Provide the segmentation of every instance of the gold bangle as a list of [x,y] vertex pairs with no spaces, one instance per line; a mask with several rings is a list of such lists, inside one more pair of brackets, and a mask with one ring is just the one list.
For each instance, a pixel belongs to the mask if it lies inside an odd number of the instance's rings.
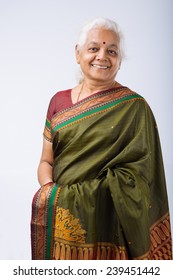
[[49,182],[44,184],[44,185],[41,186],[44,187],[51,184],[55,184],[54,183],[53,181],[49,181]]

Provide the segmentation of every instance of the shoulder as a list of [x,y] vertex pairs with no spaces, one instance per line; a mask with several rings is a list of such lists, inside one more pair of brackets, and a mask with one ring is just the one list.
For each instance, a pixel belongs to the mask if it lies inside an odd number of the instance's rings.
[[139,120],[143,119],[144,120],[148,120],[148,119],[155,123],[156,122],[155,117],[151,108],[148,102],[145,97],[133,89],[125,85],[119,84],[118,85],[121,89],[122,87],[122,93],[121,97],[125,100],[124,104],[126,107],[126,104],[128,108],[127,112],[132,115],[137,119]]
[[124,86],[123,85],[124,91],[124,96],[125,94],[128,98],[129,97],[130,100],[135,102],[139,104],[141,104],[142,107],[150,107],[144,96],[132,89],[128,87]]
[[71,91],[71,89],[65,89],[67,90],[62,90],[55,93],[51,98],[50,102],[53,102],[57,100],[57,99],[64,98],[66,96],[70,95]]
[[128,87],[124,87],[124,96],[127,96],[127,101],[129,98],[131,105],[135,111],[140,114],[146,112],[144,113],[153,116],[153,112],[148,102],[144,96]]
[[56,92],[51,98],[50,101],[50,105],[52,106],[54,105],[55,107],[57,102],[58,103],[65,98],[66,98],[70,97],[71,89],[66,89],[68,90],[64,90]]
[[55,114],[56,114],[62,110],[66,109],[66,107],[71,106],[71,89],[67,89],[67,90],[58,91],[58,92],[54,94],[50,100],[49,105],[48,111],[49,113],[49,119],[51,120]]
[[121,93],[121,95],[120,96],[124,98],[128,101],[129,100],[131,100],[133,104],[133,101],[138,101],[136,100],[144,101],[146,102],[145,98],[140,94],[134,90],[129,87],[125,85],[119,84],[121,83],[116,83],[116,89],[119,89]]

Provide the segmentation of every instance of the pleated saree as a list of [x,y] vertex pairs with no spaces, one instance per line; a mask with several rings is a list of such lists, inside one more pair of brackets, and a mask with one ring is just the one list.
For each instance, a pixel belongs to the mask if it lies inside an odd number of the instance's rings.
[[54,162],[53,167],[53,179],[55,184],[49,184],[40,188],[34,197],[32,205],[31,237],[32,241],[32,259],[49,259],[62,260],[70,259],[89,260],[96,259],[101,260],[152,259],[172,259],[172,249],[169,211],[163,164],[157,126],[151,110],[143,97],[122,86],[94,94],[75,104],[54,114],[51,119],[47,118],[44,134],[45,138],[53,143]]

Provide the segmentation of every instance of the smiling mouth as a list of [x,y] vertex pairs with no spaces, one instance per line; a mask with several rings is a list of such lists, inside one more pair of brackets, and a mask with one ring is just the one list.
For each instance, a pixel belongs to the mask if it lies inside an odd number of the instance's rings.
[[90,64],[94,67],[100,69],[107,69],[111,67],[109,66],[100,65],[94,64]]

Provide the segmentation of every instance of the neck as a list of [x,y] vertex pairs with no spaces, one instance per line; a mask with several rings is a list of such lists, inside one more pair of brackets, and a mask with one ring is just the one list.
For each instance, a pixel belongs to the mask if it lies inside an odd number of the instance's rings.
[[84,79],[83,84],[82,92],[88,95],[92,94],[99,91],[105,90],[109,88],[114,87],[116,82],[115,81],[115,80],[110,81],[106,82],[104,82],[104,85],[102,82],[98,82],[92,81],[93,82],[86,80],[85,81]]

